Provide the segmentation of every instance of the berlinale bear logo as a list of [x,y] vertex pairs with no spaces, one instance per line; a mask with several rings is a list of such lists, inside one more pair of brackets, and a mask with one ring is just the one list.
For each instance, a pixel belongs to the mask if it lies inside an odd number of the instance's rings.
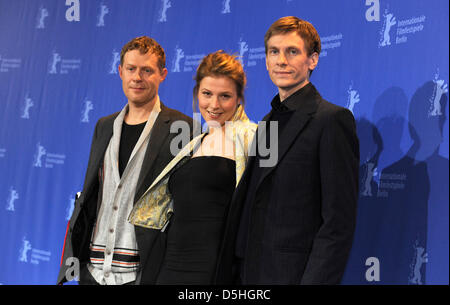
[[103,27],[105,26],[105,22],[104,19],[105,15],[109,13],[109,10],[107,6],[102,3],[100,5],[100,12],[97,19],[97,23],[96,26],[99,27]]
[[166,22],[167,20],[167,11],[170,7],[171,9],[171,2],[168,0],[162,0],[162,6],[160,12],[160,17],[158,21],[159,22]]
[[10,188],[10,195],[8,196],[6,210],[9,211],[15,211],[15,207],[14,202],[15,201],[18,199],[19,199],[19,195],[17,191],[11,187]]

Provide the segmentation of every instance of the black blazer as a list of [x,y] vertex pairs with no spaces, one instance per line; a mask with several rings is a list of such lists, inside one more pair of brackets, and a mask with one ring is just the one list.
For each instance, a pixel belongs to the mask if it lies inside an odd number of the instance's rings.
[[[92,141],[91,150],[82,193],[75,203],[74,211],[68,224],[63,249],[60,271],[56,283],[61,284],[66,281],[66,272],[70,272],[69,268],[71,260],[66,260],[71,257],[78,258],[81,268],[89,262],[89,248],[92,231],[96,221],[101,202],[101,190],[99,181],[100,169],[103,163],[104,155],[113,133],[113,123],[119,112],[109,116],[101,118],[96,125]],[[171,160],[174,156],[170,152],[170,142],[178,134],[170,132],[171,123],[178,120],[188,122],[192,135],[192,119],[178,111],[168,108],[161,103],[161,111],[154,124],[143,162],[136,188],[134,203],[138,200],[153,181]],[[136,237],[141,261],[138,276],[141,284],[152,284],[155,279],[164,254],[164,243],[161,239],[160,231],[135,226]],[[153,247],[162,247],[160,251],[148,251]]]
[[[279,137],[277,166],[263,168],[254,199],[250,207],[250,217],[244,227],[248,227],[248,236],[244,258],[238,267],[234,255],[236,238],[238,231],[243,205],[246,199],[251,173],[256,157],[251,157],[231,204],[215,279],[215,283],[272,284],[336,284],[340,282],[352,244],[356,218],[356,209],[358,194],[359,144],[356,132],[356,127],[352,113],[346,109],[325,101],[312,85],[306,96],[297,102],[302,104],[293,114]],[[262,121],[267,121],[270,117],[270,112]]]

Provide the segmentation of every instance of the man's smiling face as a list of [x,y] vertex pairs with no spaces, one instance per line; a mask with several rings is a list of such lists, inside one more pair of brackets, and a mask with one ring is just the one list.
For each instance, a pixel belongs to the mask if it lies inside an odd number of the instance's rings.
[[304,86],[309,83],[309,77],[310,71],[316,67],[318,62],[318,53],[314,53],[308,56],[303,39],[295,32],[290,32],[286,34],[280,34],[274,35],[269,39],[267,43],[266,66],[270,77],[273,83],[278,87],[282,100],[289,96]]

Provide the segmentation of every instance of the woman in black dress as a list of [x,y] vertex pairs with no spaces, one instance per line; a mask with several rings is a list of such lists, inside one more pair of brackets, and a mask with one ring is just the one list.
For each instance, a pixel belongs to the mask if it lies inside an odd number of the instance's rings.
[[[196,76],[196,85],[193,90],[194,100],[194,112],[197,108],[208,125],[208,131],[194,138],[170,163],[138,202],[130,217],[131,223],[154,229],[162,226],[161,231],[166,232],[166,246],[164,258],[155,284],[195,284],[199,285],[220,284],[214,281],[216,266],[229,205],[234,191],[245,168],[249,146],[256,130],[256,124],[250,122],[243,109],[244,93],[246,78],[241,64],[235,57],[219,50],[206,56],[199,65]],[[151,218],[155,215],[161,215],[156,222]]]

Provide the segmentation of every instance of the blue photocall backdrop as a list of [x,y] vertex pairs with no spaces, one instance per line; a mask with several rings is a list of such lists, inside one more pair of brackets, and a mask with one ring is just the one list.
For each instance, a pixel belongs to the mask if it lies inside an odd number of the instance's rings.
[[263,36],[269,26],[281,16],[294,15],[309,21],[317,28],[322,40],[322,50],[318,66],[311,79],[324,98],[353,112],[356,120],[361,152],[358,215],[354,243],[343,280],[343,284],[449,284],[449,195],[448,188],[449,172],[448,95],[449,70],[449,2],[445,0],[422,1],[372,0],[333,1],[269,0],[252,1],[230,0],[13,0],[0,0],[0,263],[0,284],[54,284],[57,277],[67,222],[72,212],[75,194],[82,188],[94,126],[99,118],[120,110],[126,103],[117,69],[121,47],[133,37],[147,35],[156,39],[166,51],[168,76],[160,88],[160,97],[165,104],[191,116],[193,77],[200,59],[206,54],[221,49],[239,55],[248,77],[246,94],[247,114],[256,123],[269,111],[271,98],[278,92],[266,72]]

